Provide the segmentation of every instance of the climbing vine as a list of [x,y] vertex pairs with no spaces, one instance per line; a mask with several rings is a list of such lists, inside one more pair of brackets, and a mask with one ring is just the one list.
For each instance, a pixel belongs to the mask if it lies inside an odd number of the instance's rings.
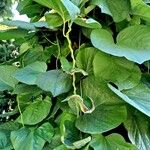
[[150,119],[150,66],[149,62],[150,58],[150,29],[149,25],[150,13],[149,1],[143,0],[60,0],[23,0],[18,3],[17,9],[21,15],[26,14],[30,20],[29,22],[14,20],[3,20],[0,24],[7,27],[0,31],[0,124],[0,149],[5,150],[67,150],[71,149],[92,150],[150,150],[150,133],[149,135]]

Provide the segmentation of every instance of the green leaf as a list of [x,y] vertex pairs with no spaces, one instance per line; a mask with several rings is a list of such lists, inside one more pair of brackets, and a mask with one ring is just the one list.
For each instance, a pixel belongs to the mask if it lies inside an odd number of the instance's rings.
[[12,149],[12,145],[10,139],[10,131],[4,130],[0,130],[0,149],[3,150],[8,150]]
[[21,84],[17,84],[12,93],[13,94],[26,94],[39,93],[43,91],[36,86],[32,85]]
[[[51,105],[52,105],[49,97],[46,97],[44,100],[40,99],[38,99],[34,102],[32,103],[28,106],[26,108],[23,112],[22,115],[23,123],[28,125],[32,125],[36,124],[40,122],[44,119],[46,118],[50,111],[51,107]],[[16,120],[20,123],[22,123],[21,116]]]
[[75,19],[76,17],[77,19],[77,17],[80,13],[80,9],[69,0],[61,0],[61,1],[65,7],[69,14],[72,21],[76,20]]
[[80,140],[80,135],[79,137],[80,132],[79,131],[75,126],[75,122],[76,118],[75,115],[65,112],[62,115],[60,124],[61,136],[61,140],[66,146],[70,148],[74,148],[74,147],[73,143],[79,140]]
[[15,150],[41,150],[43,147],[45,143],[45,140],[38,136],[34,130],[30,130],[29,128],[22,128],[16,131],[11,132],[11,139],[13,146]]
[[[70,17],[71,20],[74,20],[80,12],[79,8],[75,5],[69,0],[50,0],[52,1],[46,0],[41,1],[39,0],[33,0],[36,2],[47,7],[51,9],[53,9],[61,16],[64,21],[67,21]],[[69,15],[69,18],[68,17]]]
[[47,13],[49,14],[45,14],[45,17],[49,27],[51,29],[61,26],[63,23],[63,21],[61,17],[58,13]]
[[43,21],[39,22],[31,23],[23,21],[18,20],[14,20],[10,21],[8,20],[4,20],[6,21],[0,22],[0,24],[1,24],[13,27],[15,27],[27,30],[34,30],[39,27],[44,27],[48,28],[48,26],[46,22],[41,22]]
[[150,38],[149,36],[150,32],[150,28],[147,26],[141,25],[137,25],[135,26],[131,26],[126,28],[119,33],[117,37],[117,44],[115,44],[112,36],[111,33],[104,29],[97,29],[92,31],[91,35],[91,39],[92,43],[94,46],[95,47],[102,51],[112,55],[121,57],[123,56],[132,61],[136,62],[140,64],[147,60],[149,60],[150,56]]
[[97,52],[97,49],[96,49],[92,47],[87,47],[89,48],[84,48],[80,49],[77,55],[76,60],[77,67],[82,69],[86,71],[87,72],[89,73],[87,74],[93,74],[93,60]]
[[27,35],[27,31],[19,29],[10,29],[8,30],[3,30],[1,31],[0,29],[0,40],[4,40],[17,39],[21,39],[19,38],[23,39],[25,39],[23,38]]
[[122,92],[121,92],[112,86],[110,85],[108,85],[111,90],[119,96],[125,101],[137,109],[145,114],[150,117],[150,89],[145,85],[141,83],[140,84],[133,88],[128,90],[126,90]]
[[36,130],[36,134],[40,137],[44,139],[44,140],[49,142],[50,143],[54,135],[54,129],[52,125],[49,123],[47,122],[43,124]]
[[121,135],[114,133],[112,134],[111,134],[105,137],[99,134],[100,135],[94,135],[92,141],[90,142],[90,146],[95,150],[118,150],[116,149],[121,150],[137,150],[135,146],[131,144],[126,142],[124,138]]
[[14,73],[13,77],[17,79],[19,81],[26,84],[32,85],[36,84],[36,80],[42,73],[46,72],[47,68],[47,67],[46,63],[37,61],[38,62],[35,62],[23,68],[19,69]]
[[17,67],[5,65],[1,66],[0,67],[0,91],[9,90],[10,90],[15,87],[15,85],[19,82],[17,80],[12,77],[12,75],[17,69]]
[[63,70],[64,71],[68,73],[70,73],[72,69],[72,64],[64,57],[62,57],[60,58],[61,66]]
[[118,96],[109,89],[106,83],[102,82],[101,82],[93,76],[90,76],[88,77],[81,82],[82,83],[81,86],[82,91],[83,99],[87,97],[91,98],[94,102],[94,105],[97,106],[104,103],[107,104],[115,105],[122,104],[123,104],[123,103],[120,97]]
[[92,0],[92,2],[91,3],[96,5],[100,7],[103,10],[101,11],[112,16],[115,22],[119,22],[125,19],[129,16],[130,4],[131,3],[127,0],[110,0],[112,1],[108,0]]
[[69,18],[69,16],[68,12],[65,7],[61,1],[62,0],[41,0],[43,1],[39,0],[33,0],[36,2],[42,5],[51,9],[53,9],[62,17],[63,21],[67,21]]
[[40,76],[38,78],[36,82],[36,83],[42,90],[46,91],[50,91],[54,97],[60,95],[60,94],[68,92],[71,88],[72,84],[72,81],[71,76],[65,73],[64,73],[60,70],[50,70],[52,71],[48,71]]
[[82,27],[84,27],[88,28],[93,29],[101,28],[101,24],[95,20],[91,18],[85,19],[87,18],[76,18],[74,22],[78,25]]
[[136,145],[139,150],[146,150],[150,149],[150,129],[149,131],[150,127],[150,121],[149,117],[146,116],[138,111],[135,110],[130,113],[128,118],[125,122],[125,126],[128,132],[128,134],[129,138],[134,145]]
[[139,68],[133,63],[123,58],[120,58],[105,54],[106,53],[98,52],[94,58],[93,65],[94,75],[95,75],[97,79],[102,80],[108,82],[112,82],[116,84],[120,90],[125,89],[129,89],[134,87],[139,83],[141,76],[141,72]]
[[145,20],[149,20],[150,18],[150,6],[146,4],[141,0],[131,0],[132,14],[133,14],[140,17],[141,18]]
[[76,122],[76,127],[81,131],[87,133],[93,134],[102,133],[110,130],[116,127],[123,122],[126,118],[126,110],[125,106],[119,105],[107,105],[103,104],[98,106],[97,106],[94,111],[90,114],[86,114],[82,116],[79,117]]

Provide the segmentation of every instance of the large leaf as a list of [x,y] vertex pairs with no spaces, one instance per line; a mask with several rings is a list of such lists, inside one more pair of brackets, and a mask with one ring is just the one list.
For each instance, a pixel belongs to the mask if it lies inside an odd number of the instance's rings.
[[149,36],[150,32],[150,28],[147,26],[141,25],[137,25],[135,26],[127,27],[118,34],[117,39],[117,44],[115,44],[112,36],[111,33],[104,29],[97,29],[92,31],[91,35],[91,39],[92,43],[94,46],[95,47],[102,51],[112,55],[121,57],[123,56],[132,61],[136,62],[140,64],[147,60],[149,60],[150,56],[150,38]]
[[14,76],[17,80],[26,84],[33,85],[35,84],[36,80],[40,74],[44,73],[45,71],[46,73],[47,67],[46,63],[37,61],[38,62],[35,62],[23,68],[19,69],[14,73],[13,78]]
[[91,77],[88,77],[82,81],[82,87],[81,85],[82,90],[82,94],[84,98],[89,97],[94,101],[94,105],[97,106],[104,103],[107,104],[105,103],[109,104],[112,104],[117,105],[115,104],[120,104],[122,103],[121,98],[111,91],[108,87],[106,83],[102,82],[101,82],[93,76],[89,76]]
[[128,132],[129,139],[130,139],[132,143],[136,145],[139,150],[149,150],[150,148],[150,118],[146,116],[138,111],[131,111],[133,112],[129,113],[129,117],[128,118],[125,122],[125,126]]
[[5,65],[1,66],[0,67],[0,91],[9,90],[15,87],[15,85],[19,82],[17,80],[12,77],[12,75],[17,69],[17,67]]
[[19,29],[11,29],[9,30],[0,31],[0,40],[4,40],[17,39],[21,39],[19,38],[24,39],[25,35],[26,37],[27,31]]
[[45,143],[45,140],[38,136],[34,130],[30,130],[29,128],[22,128],[16,131],[13,131],[11,134],[11,139],[13,146],[15,150],[41,150],[43,147]]
[[132,12],[134,15],[139,16],[140,16],[140,18],[147,20],[149,20],[150,18],[150,6],[146,4],[141,0],[131,0]]
[[76,127],[81,131],[87,133],[93,134],[102,133],[110,130],[116,127],[123,122],[126,118],[126,110],[125,106],[117,105],[107,105],[103,104],[98,106],[97,106],[94,111],[90,114],[86,114],[82,116],[79,117],[76,122]]
[[34,0],[34,1],[51,9],[53,9],[62,17],[63,21],[67,21],[69,19],[74,19],[79,12],[79,10],[77,6],[73,4],[70,0],[62,1],[64,0],[42,0],[44,1],[38,0]]
[[137,109],[150,117],[150,89],[145,85],[141,83],[140,84],[133,88],[128,90],[126,90],[122,92],[121,92],[117,89],[110,85],[109,84],[110,89],[123,99],[125,101]]
[[72,81],[71,76],[65,73],[64,73],[60,70],[50,70],[52,71],[48,71],[40,76],[39,77],[36,82],[36,83],[41,89],[45,91],[49,91],[51,92],[53,96],[57,96],[61,94],[69,91],[71,87]]
[[46,22],[41,22],[43,21],[32,23],[27,22],[23,21],[17,20],[8,21],[10,20],[6,20],[2,22],[0,22],[0,24],[1,24],[13,27],[15,27],[27,30],[34,30],[39,27],[44,27],[48,28],[48,26]]
[[132,88],[138,84],[140,80],[141,76],[141,73],[139,68],[133,63],[123,58],[120,58],[105,54],[106,53],[98,52],[95,57],[93,62],[94,74],[99,80],[103,80],[107,82],[112,82],[116,84],[119,88],[120,89],[128,89]]
[[40,122],[45,118],[46,118],[50,111],[52,103],[51,105],[51,103],[48,97],[47,96],[44,100],[40,99],[38,99],[34,102],[32,103],[28,106],[27,106],[25,110],[23,111],[22,116],[21,116],[16,120],[20,123],[22,123],[22,119],[23,121],[23,123],[28,125],[32,125],[36,124]]
[[130,4],[128,0],[110,0],[112,1],[108,0],[92,0],[92,2],[91,3],[96,5],[100,7],[103,10],[101,11],[112,16],[115,22],[119,22],[125,19],[129,16]]
[[125,140],[121,135],[114,133],[115,134],[111,134],[105,137],[101,135],[94,135],[92,141],[90,142],[90,146],[93,147],[94,150],[118,150],[116,149],[121,150],[137,150],[135,146],[131,144],[126,142]]

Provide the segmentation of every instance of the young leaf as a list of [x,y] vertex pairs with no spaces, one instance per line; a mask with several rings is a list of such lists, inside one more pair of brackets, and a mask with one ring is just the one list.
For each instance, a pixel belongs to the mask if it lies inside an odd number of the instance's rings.
[[87,47],[89,48],[84,48],[80,49],[77,55],[76,60],[77,67],[82,69],[84,70],[89,74],[93,74],[93,60],[97,52],[98,52],[97,49],[96,49],[92,47]]
[[[51,107],[52,103],[51,105],[50,98],[48,97],[47,96],[44,100],[40,99],[38,99],[34,102],[32,103],[28,106],[26,108],[23,112],[22,115],[23,123],[28,125],[32,125],[36,124],[40,122],[45,118],[46,118],[50,111]],[[17,119],[17,122],[22,123],[21,116]]]
[[36,82],[36,83],[42,90],[46,91],[50,91],[54,97],[60,95],[60,94],[68,92],[71,88],[72,84],[72,81],[71,76],[65,73],[64,73],[60,70],[50,70],[52,71],[48,71],[40,76],[38,78]]
[[125,106],[117,105],[107,105],[104,104],[97,106],[94,111],[90,114],[86,114],[82,116],[79,117],[76,122],[76,127],[81,131],[85,133],[96,134],[105,132],[110,130],[116,127],[120,124],[126,119],[126,115],[127,115]]
[[91,35],[91,39],[92,43],[94,46],[95,47],[102,51],[112,55],[121,57],[123,56],[132,61],[136,62],[140,64],[147,60],[149,60],[150,56],[150,40],[149,33],[150,35],[150,30],[148,26],[141,25],[137,25],[135,26],[131,26],[126,28],[119,33],[117,37],[117,44],[115,44],[112,36],[111,33],[104,29],[96,29],[92,31]]
[[14,76],[17,80],[26,84],[33,85],[35,84],[36,80],[40,74],[44,73],[45,71],[46,73],[47,67],[46,63],[37,61],[38,62],[35,62],[23,68],[19,69],[14,73],[13,78]]

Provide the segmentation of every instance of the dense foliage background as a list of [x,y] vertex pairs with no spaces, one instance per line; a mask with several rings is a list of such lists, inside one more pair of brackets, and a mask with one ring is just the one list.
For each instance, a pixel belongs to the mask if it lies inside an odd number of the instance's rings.
[[4,20],[1,24],[9,26],[8,30],[0,31],[0,134],[0,150],[66,150],[70,149],[93,150],[150,150],[150,98],[150,66],[149,62],[150,58],[150,11],[149,0],[71,0],[23,0],[19,2],[17,9],[21,14],[25,14],[30,18],[30,22]]

